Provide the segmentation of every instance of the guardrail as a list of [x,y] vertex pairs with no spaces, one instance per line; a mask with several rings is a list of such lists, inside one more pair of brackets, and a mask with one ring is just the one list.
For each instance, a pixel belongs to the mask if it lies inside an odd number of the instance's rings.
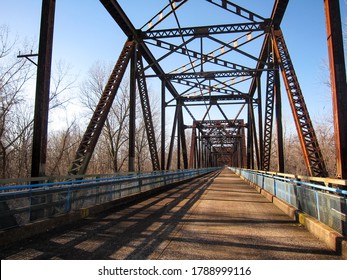
[[301,181],[296,179],[289,178],[288,173],[283,176],[245,169],[229,167],[229,169],[249,181],[289,204],[311,216],[345,236],[347,232],[347,191],[344,186],[340,185],[335,187],[322,185],[318,184],[324,181],[323,178],[317,178],[317,183],[311,183],[315,179],[310,176],[310,182]]
[[173,171],[164,171],[141,174],[115,175],[104,178],[98,178],[86,180],[73,180],[60,182],[20,185],[0,186],[0,229],[5,229],[19,226],[27,224],[37,220],[41,220],[57,216],[89,207],[105,203],[129,196],[136,193],[140,193],[155,189],[163,186],[208,173],[217,170],[217,168],[208,168],[204,169],[196,169]]

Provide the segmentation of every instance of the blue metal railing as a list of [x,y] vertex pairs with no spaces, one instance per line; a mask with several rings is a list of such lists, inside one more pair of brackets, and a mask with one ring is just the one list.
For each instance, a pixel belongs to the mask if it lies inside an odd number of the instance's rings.
[[126,197],[136,193],[140,193],[151,190],[166,185],[174,183],[208,173],[217,170],[217,168],[208,168],[204,169],[196,169],[173,171],[159,171],[151,173],[119,175],[85,180],[78,180],[48,183],[17,185],[0,187],[0,229],[4,229],[27,224],[33,221],[45,219],[76,211],[93,206],[98,205]]
[[342,234],[346,236],[347,230],[347,190],[342,188],[320,185],[319,182],[315,183],[302,181],[299,180],[278,175],[267,174],[263,172],[245,169],[228,167],[231,170],[245,179],[253,183],[289,204],[322,222]]

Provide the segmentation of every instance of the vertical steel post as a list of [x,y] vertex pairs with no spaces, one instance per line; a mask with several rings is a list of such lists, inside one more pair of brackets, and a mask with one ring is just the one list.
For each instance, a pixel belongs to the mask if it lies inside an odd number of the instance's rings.
[[252,103],[250,99],[248,102],[248,111],[247,130],[247,167],[245,168],[249,169],[253,169],[253,135],[252,130],[253,126],[252,125],[252,120],[251,113],[252,107],[251,109]]
[[181,168],[181,131],[180,127],[181,123],[180,119],[181,113],[180,115],[182,108],[180,102],[178,105],[177,119],[178,117],[177,130],[177,169],[180,170]]
[[246,168],[247,168],[247,153],[246,142],[245,129],[245,125],[243,120],[240,121],[241,129],[241,149],[240,153],[241,159],[241,166],[239,167]]
[[33,137],[32,158],[31,177],[36,177],[45,176],[45,170],[47,146],[48,115],[49,107],[50,84],[53,41],[54,22],[55,10],[55,0],[42,0],[42,6],[40,36],[38,61],[35,102],[34,125]]
[[129,148],[128,171],[130,172],[134,172],[135,170],[135,149],[136,115],[136,78],[137,68],[136,70],[137,64],[137,47],[135,46],[131,59],[130,80],[129,104]]
[[180,133],[180,141],[182,149],[183,167],[183,169],[187,169],[188,167],[188,162],[187,147],[185,135],[185,128],[183,116],[183,107],[181,103],[180,109],[181,107],[179,114],[179,124],[178,126],[180,130],[179,135]]
[[201,137],[203,136],[201,132],[200,131],[199,129],[199,134],[201,155],[201,163],[200,167],[206,168],[204,167],[206,167],[206,146],[203,138]]
[[165,144],[166,139],[165,135],[166,131],[165,127],[166,117],[166,102],[165,98],[166,88],[166,84],[165,80],[162,81],[161,106],[161,170],[165,170]]
[[196,167],[197,153],[198,153],[197,150],[198,149],[196,143],[197,143],[196,128],[196,124],[194,121],[193,123],[191,137],[190,157],[189,160],[189,168],[194,168]]
[[277,160],[278,166],[277,171],[283,173],[284,171],[284,145],[283,136],[282,115],[282,100],[281,95],[280,80],[279,67],[277,58],[275,58],[274,61],[274,69],[275,67],[274,76],[274,84],[275,106],[276,118],[277,140]]
[[167,168],[165,169],[169,170],[171,165],[172,156],[173,150],[175,139],[175,135],[177,123],[178,107],[179,106],[176,106],[175,111],[174,121],[172,126],[172,130],[170,144],[168,155],[167,164]]
[[264,153],[263,134],[263,125],[262,108],[262,104],[261,85],[260,76],[257,77],[258,97],[258,127],[259,133],[258,131],[259,137],[259,164],[258,168],[261,170],[265,169],[264,168]]
[[[259,149],[257,135],[255,119],[253,105],[251,100],[250,112],[251,118],[252,132],[253,136],[254,146],[252,146],[252,155],[255,153],[257,165],[257,168],[260,169],[260,168]],[[254,155],[253,158],[253,164],[252,169],[256,168],[255,167],[254,160]]]
[[328,51],[329,55],[331,84],[334,119],[336,154],[336,159],[337,177],[345,179],[347,178],[347,102],[347,93],[346,72],[344,56],[343,40],[341,22],[340,8],[338,0],[324,0],[326,20]]

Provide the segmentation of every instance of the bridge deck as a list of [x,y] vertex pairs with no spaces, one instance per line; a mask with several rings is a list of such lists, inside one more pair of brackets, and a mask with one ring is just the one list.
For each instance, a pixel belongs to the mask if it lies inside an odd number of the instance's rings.
[[3,248],[0,253],[1,259],[249,259],[342,259],[324,244],[314,237],[299,224],[293,221],[266,199],[229,170],[225,169],[207,177],[203,177],[132,205],[120,209],[106,212],[94,217],[90,217],[77,224],[58,229],[7,248]]

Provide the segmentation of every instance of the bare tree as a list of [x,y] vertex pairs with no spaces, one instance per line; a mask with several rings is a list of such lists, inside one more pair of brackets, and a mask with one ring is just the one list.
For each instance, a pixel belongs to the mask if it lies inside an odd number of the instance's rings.
[[334,133],[333,118],[331,114],[326,116],[322,116],[316,120],[315,124],[316,134],[319,142],[323,157],[324,158],[329,177],[336,177],[336,159],[335,140]]
[[148,144],[148,142],[146,136],[146,129],[144,123],[138,123],[136,131],[135,147],[136,153],[136,170],[139,172],[144,171],[148,168],[146,168],[146,163],[149,159],[148,157],[149,153],[148,148],[147,150]]
[[50,91],[50,97],[49,101],[50,103],[49,107],[50,111],[50,114],[54,113],[53,110],[59,108],[64,108],[72,99],[71,94],[72,90],[76,89],[75,83],[76,85],[77,78],[72,76],[70,72],[71,67],[63,61],[60,60],[54,64],[52,79],[52,83]]
[[[21,59],[17,58],[18,51],[15,49],[19,47],[23,53],[30,49],[27,44],[21,44],[15,39],[11,39],[9,28],[4,25],[0,27],[0,178],[19,177],[30,176],[30,168],[32,139],[33,119],[33,107],[28,92],[29,81],[33,79],[36,73],[36,69],[30,61],[24,58]],[[50,115],[53,114],[55,109],[64,107],[70,99],[70,98],[63,94],[72,89],[76,79],[69,76],[69,67],[60,61],[55,66],[52,77],[53,80],[50,95]]]
[[[135,142],[135,148],[136,154],[135,156],[136,160],[135,164],[135,168],[138,172],[149,171],[153,170],[151,155],[150,156],[149,143],[147,137],[147,133],[139,94],[137,96],[136,121],[136,128],[135,133],[136,137]],[[147,90],[148,92],[151,111],[151,116],[155,134],[157,146],[157,152],[161,151],[160,150],[161,137],[160,130],[160,114],[159,107],[158,98],[155,98],[153,91],[149,86]]]
[[66,175],[68,171],[69,166],[72,161],[79,143],[81,139],[81,134],[76,119],[67,126],[69,127],[50,133],[50,139],[48,143],[48,158],[47,173],[49,176],[53,176]]
[[[115,101],[116,105],[111,108],[111,112],[114,118],[108,118],[106,122],[105,128],[106,132],[105,135],[105,139],[108,148],[108,152],[112,160],[112,166],[113,172],[118,172],[123,169],[125,163],[128,157],[127,149],[122,154],[121,150],[128,141],[128,136],[127,129],[129,125],[128,123],[129,111],[130,107],[129,106],[128,83],[121,89],[121,94]],[[117,113],[116,108],[118,111]]]
[[5,178],[8,161],[8,152],[14,153],[15,149],[13,147],[14,143],[22,138],[26,134],[28,134],[28,129],[30,129],[30,123],[24,122],[23,130],[14,134],[12,130],[19,127],[13,123],[18,117],[18,106],[24,102],[23,90],[28,81],[34,76],[32,64],[25,59],[21,60],[17,59],[14,53],[16,44],[18,44],[16,40],[10,40],[9,27],[2,25],[0,28],[0,166],[1,170],[0,174],[1,178]]

